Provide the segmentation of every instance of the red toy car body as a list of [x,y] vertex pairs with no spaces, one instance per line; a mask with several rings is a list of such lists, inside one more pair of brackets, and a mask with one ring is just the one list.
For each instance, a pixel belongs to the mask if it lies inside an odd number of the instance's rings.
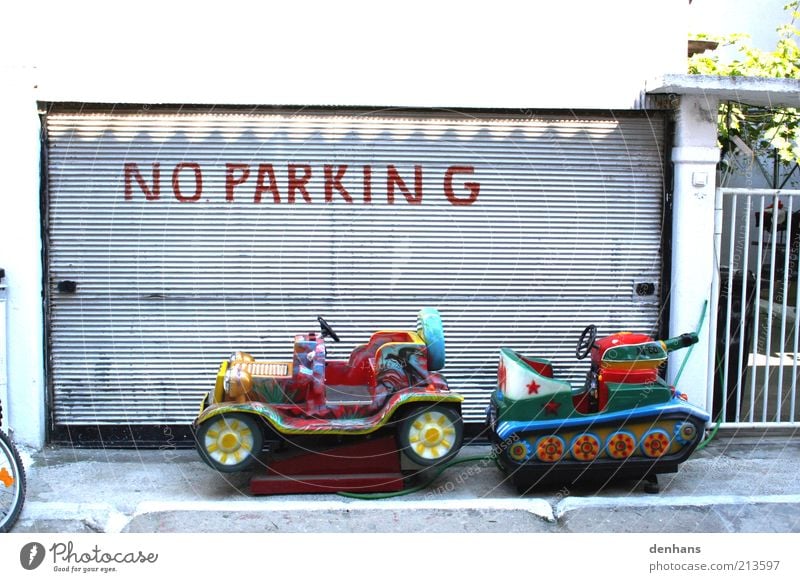
[[398,449],[418,465],[434,465],[451,459],[459,450],[464,435],[460,407],[463,397],[449,390],[446,380],[438,371],[444,366],[445,348],[441,320],[436,309],[422,309],[419,314],[416,331],[375,331],[367,343],[354,349],[346,361],[327,360],[325,338],[340,339],[324,319],[318,318],[322,331],[295,336],[293,358],[286,361],[258,361],[247,353],[237,352],[220,366],[214,389],[204,398],[200,413],[193,423],[198,452],[210,466],[226,473],[249,469],[256,460],[265,441],[288,441],[288,437],[366,435],[387,427],[396,434]]

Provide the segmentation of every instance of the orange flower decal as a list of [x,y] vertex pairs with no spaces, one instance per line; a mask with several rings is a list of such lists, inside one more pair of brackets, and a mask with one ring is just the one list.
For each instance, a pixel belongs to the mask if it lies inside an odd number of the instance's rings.
[[580,461],[589,461],[593,460],[599,455],[600,449],[600,442],[597,436],[589,434],[583,434],[576,438],[572,444],[571,451],[574,458]]
[[670,440],[668,435],[663,430],[654,430],[646,434],[642,442],[642,450],[648,457],[657,458],[667,453],[670,446]]
[[537,458],[542,461],[547,462],[554,462],[559,460],[563,456],[565,447],[564,442],[559,436],[550,436],[540,439],[537,445]]
[[11,487],[14,483],[14,479],[12,475],[11,476],[5,467],[0,470],[0,482],[6,487]]
[[611,435],[608,439],[606,449],[609,456],[615,459],[625,459],[632,455],[635,449],[635,440],[632,434],[625,432],[618,432]]

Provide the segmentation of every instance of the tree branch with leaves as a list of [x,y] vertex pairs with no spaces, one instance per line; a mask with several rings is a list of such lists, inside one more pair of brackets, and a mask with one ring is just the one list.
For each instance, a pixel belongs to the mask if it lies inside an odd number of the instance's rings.
[[[774,188],[781,188],[790,182],[794,185],[800,182],[800,113],[797,108],[768,108],[731,101],[721,103],[719,113],[719,139],[724,153],[723,162],[730,165],[732,157],[743,142],[752,151],[754,160]],[[698,54],[689,58],[689,74],[728,76],[746,76],[800,79],[800,49],[798,45],[800,34],[796,24],[800,19],[800,0],[795,0],[785,6],[788,22],[777,28],[778,40],[774,50],[766,51],[752,46],[749,35],[737,34],[715,38],[708,35],[695,35],[694,38],[718,41],[720,45],[734,48],[738,56],[724,63],[718,54]]]

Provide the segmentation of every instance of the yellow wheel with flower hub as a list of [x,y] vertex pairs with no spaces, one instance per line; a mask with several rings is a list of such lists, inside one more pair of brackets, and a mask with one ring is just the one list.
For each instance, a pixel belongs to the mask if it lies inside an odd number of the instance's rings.
[[199,426],[196,435],[197,447],[204,461],[213,468],[223,472],[236,472],[248,469],[255,461],[263,445],[263,434],[257,419],[251,415],[243,414],[227,414],[213,417]]
[[404,419],[399,425],[398,439],[401,448],[408,458],[420,465],[428,466],[446,462],[455,456],[460,449],[463,437],[463,422],[459,413],[452,408],[439,405],[415,407]]

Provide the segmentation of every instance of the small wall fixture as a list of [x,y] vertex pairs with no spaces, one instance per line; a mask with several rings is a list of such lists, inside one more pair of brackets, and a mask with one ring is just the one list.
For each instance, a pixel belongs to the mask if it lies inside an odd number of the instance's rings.
[[71,294],[76,293],[77,289],[77,282],[70,280],[63,280],[58,283],[57,288],[60,293]]

